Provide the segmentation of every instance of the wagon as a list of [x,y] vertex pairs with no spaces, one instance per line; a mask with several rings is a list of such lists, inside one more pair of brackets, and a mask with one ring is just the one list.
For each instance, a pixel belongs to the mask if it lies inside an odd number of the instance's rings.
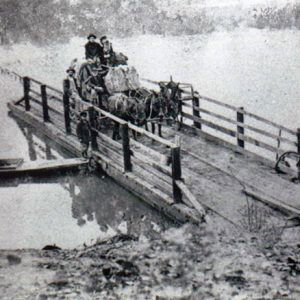
[[[181,109],[181,105],[183,98],[183,92],[186,85],[172,81],[172,77],[169,82],[163,81],[158,82],[159,90],[151,90],[140,84],[139,75],[134,67],[127,66],[105,66],[92,62],[84,62],[79,68],[77,76],[78,86],[78,96],[84,101],[92,104],[138,126],[145,126],[148,131],[147,123],[150,122],[152,127],[152,132],[155,133],[155,124],[158,124],[158,132],[161,137],[161,126],[163,123],[170,124],[180,124],[178,119]],[[76,100],[71,103],[71,111],[73,116],[78,116],[83,107],[76,106]],[[116,136],[118,129],[114,130]]]

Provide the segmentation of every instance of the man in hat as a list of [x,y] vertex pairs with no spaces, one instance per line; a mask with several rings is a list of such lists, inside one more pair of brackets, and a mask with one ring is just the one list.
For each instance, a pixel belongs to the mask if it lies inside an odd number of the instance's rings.
[[86,59],[89,60],[89,59],[95,61],[98,59],[99,59],[101,51],[101,47],[99,43],[95,42],[96,37],[94,34],[90,34],[87,38],[88,39],[88,43],[85,46],[85,51]]
[[73,67],[69,67],[66,71],[67,75],[67,78],[70,82],[70,97],[75,97],[75,95],[80,94],[78,82],[76,76],[76,71]]
[[108,72],[108,68],[102,67],[101,65],[98,69],[95,65],[91,69],[91,75],[88,79],[86,83],[87,83],[87,87],[90,91],[91,97],[92,102],[96,103],[99,107],[99,108],[103,109],[104,108],[102,99],[108,95],[108,92],[105,85],[104,77]]
[[70,67],[66,70],[67,76],[66,80],[67,79],[69,80],[70,86],[68,92],[69,97],[70,101],[70,117],[73,119],[78,119],[78,112],[82,111],[84,109],[83,106],[80,101],[81,99],[81,90],[76,76],[76,72],[74,68]]
[[101,64],[106,65],[108,65],[112,60],[114,56],[114,52],[112,46],[112,45],[107,38],[107,36],[102,36],[100,39],[100,51],[99,53]]
[[80,141],[81,145],[81,153],[84,158],[88,158],[88,152],[89,144],[91,137],[91,132],[89,123],[87,119],[87,113],[86,111],[82,111],[80,114],[80,120],[77,125],[76,129],[76,133]]

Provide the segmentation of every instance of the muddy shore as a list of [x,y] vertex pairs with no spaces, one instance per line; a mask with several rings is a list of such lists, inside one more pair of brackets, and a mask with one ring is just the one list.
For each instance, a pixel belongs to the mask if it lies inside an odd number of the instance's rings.
[[259,235],[243,233],[235,228],[229,227],[221,219],[211,216],[205,224],[198,226],[187,224],[179,228],[172,228],[162,232],[153,233],[151,237],[126,235],[118,235],[89,247],[82,246],[81,248],[70,250],[57,249],[51,246],[49,250],[26,249],[22,250],[0,250],[0,281],[1,299],[300,299],[300,268],[297,255],[299,252],[300,244],[288,245],[280,241],[274,245],[262,244]]

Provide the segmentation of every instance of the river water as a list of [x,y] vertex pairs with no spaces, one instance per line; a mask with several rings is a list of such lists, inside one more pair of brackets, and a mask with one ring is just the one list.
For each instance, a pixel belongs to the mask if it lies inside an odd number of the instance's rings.
[[[232,32],[217,32],[207,35],[177,37],[143,36],[121,39],[113,39],[114,49],[125,53],[129,58],[129,63],[136,67],[141,77],[157,80],[168,80],[171,74],[175,81],[192,83],[199,93],[236,106],[244,106],[247,110],[294,129],[300,127],[299,108],[300,90],[298,85],[300,80],[300,39],[299,32],[295,30],[274,31],[251,29],[240,29]],[[115,233],[119,227],[137,232],[144,229],[145,233],[162,221],[161,216],[110,180],[80,175],[59,176],[39,182],[30,178],[3,184],[0,188],[0,248],[41,247],[46,244],[55,243],[63,247],[73,247]],[[63,45],[54,45],[42,48],[28,44],[22,44],[0,49],[0,64],[22,75],[28,75],[59,88],[66,69],[73,58],[81,60],[84,54],[85,39],[73,38],[70,43]],[[22,157],[26,159],[44,159],[67,155],[48,145],[44,138],[35,136],[35,132],[19,124],[7,115],[6,102],[22,97],[22,88],[13,76],[1,75],[0,80],[0,113],[1,121],[0,140],[1,146],[0,153],[1,157]],[[130,225],[133,219],[138,221],[136,227]]]

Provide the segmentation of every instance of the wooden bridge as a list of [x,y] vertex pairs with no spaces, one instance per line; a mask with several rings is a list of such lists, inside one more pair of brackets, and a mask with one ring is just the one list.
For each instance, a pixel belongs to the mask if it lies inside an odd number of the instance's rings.
[[[95,159],[107,173],[125,187],[152,205],[163,211],[168,215],[180,221],[191,220],[195,222],[201,221],[205,213],[203,207],[211,210],[237,225],[241,217],[240,212],[246,205],[246,196],[259,200],[295,216],[300,216],[300,186],[288,180],[286,176],[277,174],[274,169],[276,159],[288,149],[300,153],[300,130],[295,131],[258,116],[247,111],[198,94],[189,84],[180,84],[185,93],[181,103],[181,118],[182,130],[178,131],[172,126],[163,126],[163,139],[141,128],[126,122],[109,113],[80,100],[80,104],[88,110],[90,123],[92,128],[92,154]],[[8,105],[13,114],[36,128],[64,148],[75,154],[80,156],[80,144],[75,135],[76,120],[70,118],[69,97],[66,89],[61,91],[32,78],[19,76],[24,85],[24,97]],[[122,141],[112,141],[112,129],[108,125],[99,131],[96,127],[95,118],[99,116],[119,123],[122,131]],[[137,141],[130,137],[129,130],[134,131],[140,135]],[[292,173],[299,177],[299,165]],[[69,84],[65,82],[64,87]]]

